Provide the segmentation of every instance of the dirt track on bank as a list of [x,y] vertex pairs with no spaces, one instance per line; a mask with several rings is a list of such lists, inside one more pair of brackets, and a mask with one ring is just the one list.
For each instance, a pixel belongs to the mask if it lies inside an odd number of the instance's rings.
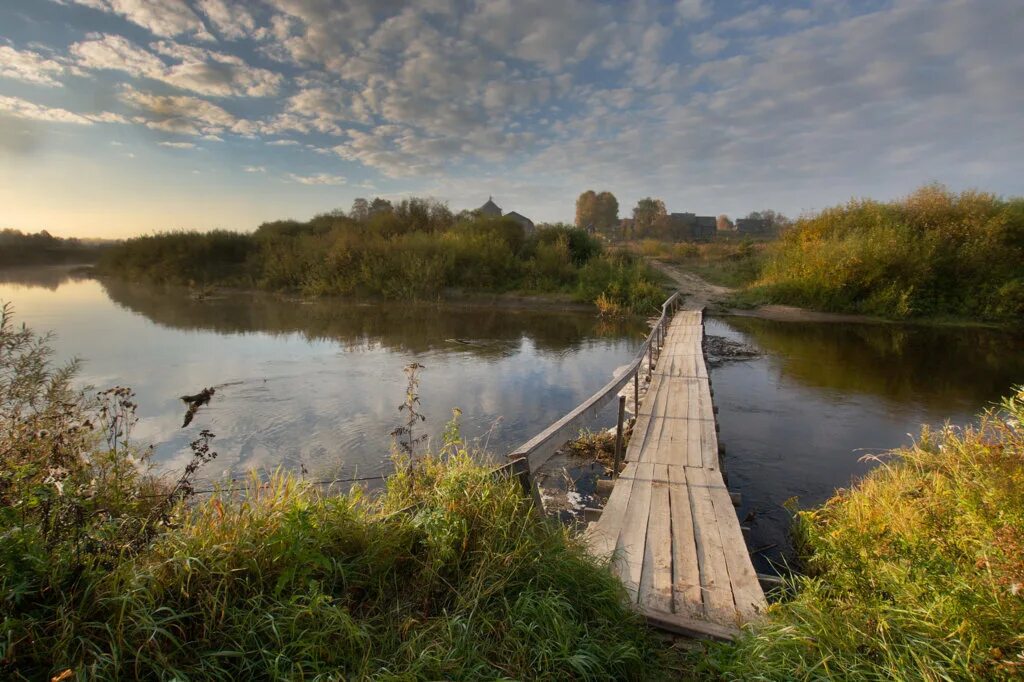
[[651,259],[651,265],[673,280],[686,296],[686,306],[696,308],[705,307],[712,313],[759,318],[778,321],[797,322],[801,321],[822,322],[860,322],[883,323],[887,320],[860,315],[822,312],[784,305],[764,305],[748,310],[731,308],[728,304],[728,298],[735,290],[728,287],[712,284],[692,272],[688,272],[675,265]]

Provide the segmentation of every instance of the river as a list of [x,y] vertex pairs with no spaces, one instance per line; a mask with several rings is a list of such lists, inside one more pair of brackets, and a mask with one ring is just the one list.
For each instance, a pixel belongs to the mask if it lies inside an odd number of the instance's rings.
[[[0,272],[0,299],[14,304],[18,320],[40,331],[53,331],[57,359],[83,358],[80,380],[97,388],[128,384],[138,393],[137,441],[155,445],[154,464],[161,471],[179,470],[189,456],[188,444],[203,427],[214,431],[218,457],[206,473],[214,479],[281,467],[317,478],[385,475],[390,469],[391,432],[403,419],[397,408],[406,393],[405,365],[422,363],[419,391],[426,420],[422,432],[438,438],[454,407],[461,408],[463,433],[496,459],[558,418],[608,381],[614,368],[629,362],[647,331],[642,322],[607,324],[586,311],[436,304],[404,305],[291,300],[277,296],[236,293],[195,300],[182,290],[71,277],[66,268],[30,268]],[[752,318],[726,317],[708,320],[706,332],[744,343],[761,352],[756,359],[727,362],[711,370],[730,487],[742,493],[741,515],[758,570],[768,570],[789,556],[787,499],[796,498],[801,507],[815,506],[874,466],[867,456],[910,443],[922,425],[969,424],[979,411],[1024,382],[1024,337],[999,330],[901,325],[776,322]],[[215,396],[187,428],[180,427],[185,408],[178,396],[216,385]]]

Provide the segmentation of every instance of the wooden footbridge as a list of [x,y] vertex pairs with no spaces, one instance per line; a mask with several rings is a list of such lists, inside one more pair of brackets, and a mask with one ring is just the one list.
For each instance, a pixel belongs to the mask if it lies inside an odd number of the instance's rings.
[[[613,571],[620,577],[637,609],[656,627],[691,636],[731,638],[742,624],[753,620],[765,605],[764,594],[753,568],[720,465],[716,413],[702,347],[704,332],[702,311],[679,309],[679,293],[664,303],[661,317],[635,359],[624,371],[577,408],[512,453],[509,467],[518,473],[539,507],[544,508],[533,475],[565,442],[578,434],[580,427],[618,396],[629,393],[638,407],[632,434],[624,454],[625,465],[598,520],[591,522],[586,531],[587,545],[596,556],[611,559]],[[620,431],[624,399],[620,397]],[[647,387],[641,400],[642,381]]]

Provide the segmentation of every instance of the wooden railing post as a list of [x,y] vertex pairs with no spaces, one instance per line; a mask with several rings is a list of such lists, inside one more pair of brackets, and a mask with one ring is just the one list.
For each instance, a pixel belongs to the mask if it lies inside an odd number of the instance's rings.
[[613,478],[617,479],[619,475],[619,470],[622,458],[623,434],[623,427],[625,407],[625,396],[620,396],[619,399],[617,425],[614,457]]
[[523,492],[524,496],[531,499],[538,514],[543,515],[546,513],[540,493],[539,488],[530,473],[529,460],[527,457],[520,457],[513,460],[513,473],[517,479]]
[[639,377],[640,371],[638,366],[634,375],[634,415],[638,420],[640,407],[639,404]]

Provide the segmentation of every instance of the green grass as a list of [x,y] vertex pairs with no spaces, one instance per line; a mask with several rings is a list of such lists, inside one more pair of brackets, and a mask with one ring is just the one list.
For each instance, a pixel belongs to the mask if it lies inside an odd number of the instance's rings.
[[793,597],[771,607],[764,623],[747,633],[737,644],[712,647],[694,663],[724,679],[792,680],[797,679],[906,680],[1019,679],[1024,673],[1024,394],[1022,389],[998,410],[985,413],[979,428],[960,431],[950,427],[935,433],[925,430],[916,445],[893,453],[851,490],[840,492],[820,509],[799,513],[797,528],[805,575],[792,579]]
[[178,526],[111,570],[87,571],[45,612],[8,614],[3,626],[9,636],[4,668],[13,678],[36,679],[70,669],[94,679],[119,679],[159,671],[158,677],[188,679],[609,679],[642,679],[659,668],[664,657],[627,605],[621,585],[557,525],[536,522],[514,483],[492,481],[487,470],[462,457],[446,461],[427,460],[415,475],[393,477],[380,500],[358,495],[324,495],[283,474],[262,485],[254,482],[242,497],[218,495],[181,514]]

